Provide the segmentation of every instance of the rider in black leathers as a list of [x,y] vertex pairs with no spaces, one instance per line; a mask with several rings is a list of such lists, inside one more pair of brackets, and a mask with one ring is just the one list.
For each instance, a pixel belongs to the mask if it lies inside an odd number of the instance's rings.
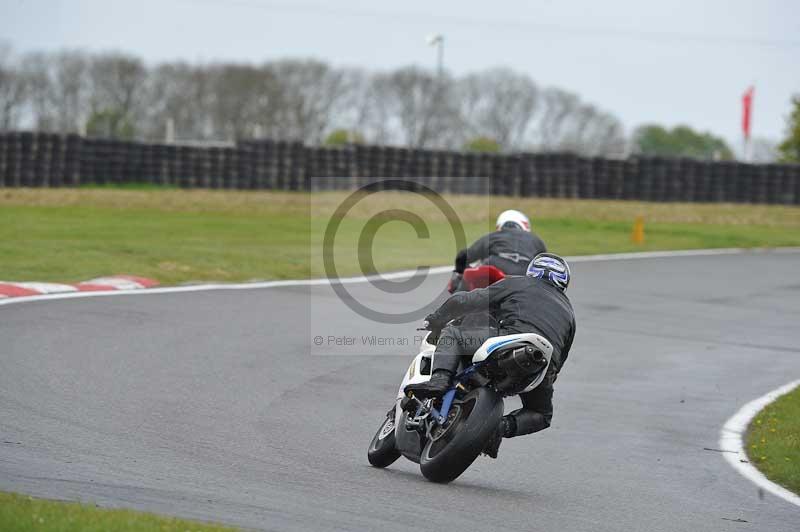
[[[552,396],[554,382],[568,356],[574,338],[576,326],[573,309],[565,293],[570,274],[567,262],[555,255],[545,253],[537,256],[528,267],[526,276],[510,276],[486,288],[454,294],[437,310],[426,318],[433,335],[439,337],[433,358],[431,379],[426,383],[408,386],[405,390],[419,396],[438,396],[448,389],[462,357],[470,357],[489,337],[519,333],[537,333],[548,339],[554,347],[550,366],[543,382],[533,390],[520,395],[523,407],[503,417],[496,434],[485,450],[486,454],[495,458],[502,437],[511,437],[533,433],[549,427],[553,413]],[[468,314],[490,311],[500,326],[480,328],[446,325],[452,320]]]
[[536,235],[531,232],[529,219],[523,213],[513,210],[507,210],[500,214],[497,220],[496,231],[483,236],[470,246],[458,252],[455,261],[455,271],[461,275],[469,264],[480,260],[484,264],[495,266],[507,275],[524,275],[529,262],[538,254],[546,251],[546,247],[543,241]]
[[[494,266],[506,275],[525,275],[526,269],[533,257],[546,251],[545,243],[536,235],[532,233],[530,221],[524,213],[516,210],[506,210],[499,214],[496,223],[497,230],[480,238],[467,248],[459,251],[455,259],[454,273],[448,288],[451,293],[469,288],[460,279],[468,265],[479,260],[482,264]],[[461,324],[462,329],[474,329],[473,334],[480,336],[489,327],[497,328],[497,324],[489,314],[485,312],[464,317]]]

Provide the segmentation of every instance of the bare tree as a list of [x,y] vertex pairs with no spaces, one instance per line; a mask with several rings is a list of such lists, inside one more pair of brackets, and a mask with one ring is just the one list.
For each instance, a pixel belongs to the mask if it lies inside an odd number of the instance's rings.
[[27,83],[11,50],[10,46],[0,43],[0,130],[7,130],[19,127],[27,100],[26,91]]
[[279,118],[275,125],[279,128],[281,137],[312,143],[320,143],[326,132],[330,130],[335,117],[343,113],[348,104],[349,85],[347,77],[342,70],[333,68],[322,62],[310,60],[284,60],[270,65],[270,69],[275,76],[281,88],[278,104]]
[[82,129],[88,118],[90,94],[89,93],[88,62],[85,56],[78,52],[67,52],[56,55],[53,75],[56,88],[54,98],[57,120],[57,127],[62,131],[73,131],[77,128]]
[[54,119],[51,106],[52,94],[54,93],[49,74],[51,56],[40,53],[32,53],[24,56],[19,67],[18,74],[25,79],[27,105],[34,127],[39,130],[48,131],[55,131]]
[[452,80],[446,76],[441,79],[426,71],[415,67],[407,67],[385,74],[380,74],[375,77],[371,93],[373,104],[372,121],[379,121],[384,129],[381,135],[385,138],[398,138],[401,144],[417,148],[428,147],[447,147],[452,145],[454,138],[458,133],[458,125],[461,121],[459,115]]
[[207,72],[208,80],[208,93],[204,99],[209,113],[214,134],[228,140],[234,140],[238,138],[255,136],[259,126],[270,113],[274,90],[274,82],[269,72],[249,65],[216,65]]
[[340,69],[341,77],[341,87],[342,91],[340,97],[334,106],[332,106],[330,116],[328,120],[328,133],[335,129],[343,129],[357,136],[363,136],[370,127],[371,114],[373,110],[370,99],[370,95],[372,84],[372,76],[361,69],[346,68]]
[[[204,76],[195,76],[195,68],[183,62],[160,64],[151,72],[147,90],[148,104],[145,115],[144,127],[141,132],[145,137],[154,140],[164,139],[168,120],[174,121],[177,136],[197,140],[206,138],[203,123],[207,117],[206,102],[203,96],[207,84]],[[198,71],[205,72],[201,67]]]
[[539,118],[533,140],[537,147],[546,151],[559,149],[564,135],[564,130],[567,125],[570,116],[574,114],[580,104],[576,95],[558,89],[550,88],[544,91],[544,111]]
[[34,123],[38,129],[65,133],[80,131],[88,119],[89,105],[88,61],[85,55],[79,52],[63,52],[54,55],[37,53],[27,55],[23,63],[28,85],[28,91]]
[[620,158],[628,156],[628,142],[625,136],[624,128],[621,122],[611,114],[603,112],[598,112],[588,128],[584,138],[582,153],[593,156],[600,156]]
[[499,68],[468,75],[458,81],[456,89],[458,94],[461,117],[465,126],[465,132],[468,137],[484,136],[493,139],[505,149],[509,150],[521,148],[528,140],[529,130],[539,103],[539,92],[537,86],[529,77],[506,68]]
[[104,114],[109,117],[108,134],[115,136],[120,135],[122,126],[129,127],[135,131],[136,127],[141,125],[141,120],[147,105],[146,94],[148,79],[148,71],[139,59],[121,54],[105,54],[93,58],[89,70],[90,88],[91,86],[90,107],[93,116]]
[[622,127],[618,120],[607,114],[600,112],[591,105],[579,105],[564,122],[566,126],[562,128],[562,136],[556,145],[557,149],[574,152],[582,155],[593,156],[605,155],[622,156],[625,148],[625,142]]
[[93,134],[163,140],[168,120],[174,124],[176,137],[185,140],[232,140],[249,136],[297,140],[317,145],[334,129],[351,131],[368,142],[432,148],[457,148],[478,137],[488,137],[505,149],[567,150],[589,155],[622,154],[624,147],[623,128],[615,118],[581,102],[577,96],[554,87],[541,91],[527,75],[505,68],[496,68],[455,79],[412,66],[373,74],[356,69],[336,68],[315,60],[285,60],[257,65],[222,63],[201,66],[176,61],[149,69],[137,58],[122,54],[89,55],[79,52],[27,55],[19,62],[8,47],[0,47],[0,128],[13,128],[29,123],[42,130],[65,132],[81,131],[88,123]]
[[582,103],[576,95],[556,88],[549,88],[544,92],[543,105],[544,111],[539,114],[531,140],[535,149],[546,151],[566,151],[589,156],[604,155],[620,157],[624,155],[626,143],[624,136],[624,130],[620,122],[610,114],[597,110],[594,106]]

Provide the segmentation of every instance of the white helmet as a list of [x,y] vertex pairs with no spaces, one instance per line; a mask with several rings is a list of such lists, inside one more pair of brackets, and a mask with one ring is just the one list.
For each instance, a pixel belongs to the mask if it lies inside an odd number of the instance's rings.
[[496,229],[499,230],[508,223],[512,223],[516,225],[521,229],[530,232],[531,230],[530,222],[527,216],[521,212],[516,210],[505,210],[498,216],[496,224]]

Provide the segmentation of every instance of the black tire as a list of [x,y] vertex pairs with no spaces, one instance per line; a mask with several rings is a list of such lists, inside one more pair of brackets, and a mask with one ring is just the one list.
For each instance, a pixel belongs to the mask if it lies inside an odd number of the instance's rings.
[[384,468],[390,465],[402,455],[396,447],[394,425],[395,420],[394,415],[394,410],[389,414],[384,420],[372,440],[368,450],[368,460],[371,465],[375,467]]
[[433,437],[426,444],[420,456],[420,468],[423,475],[429,480],[440,483],[450,482],[462,474],[479,455],[498,426],[503,414],[503,399],[489,388],[479,388],[470,392],[461,400],[454,402],[448,422],[438,433],[434,431]]

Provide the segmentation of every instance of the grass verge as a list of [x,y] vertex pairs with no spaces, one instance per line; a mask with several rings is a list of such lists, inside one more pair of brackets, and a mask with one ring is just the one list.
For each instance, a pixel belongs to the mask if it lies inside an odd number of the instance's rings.
[[108,531],[123,532],[155,531],[168,532],[233,532],[235,529],[218,525],[201,523],[120,509],[101,509],[91,505],[44,500],[16,494],[0,492],[0,530],[11,532],[104,532]]
[[746,447],[751,463],[770,479],[795,493],[800,494],[800,387],[782,396],[762,410],[752,421],[746,436]]
[[[322,272],[321,247],[324,231],[333,212],[347,196],[343,193],[304,193],[82,188],[74,189],[0,189],[0,280],[78,281],[102,275],[125,273],[155,278],[166,284],[200,281],[232,281],[319,276]],[[551,250],[564,255],[636,251],[725,247],[800,246],[800,209],[791,207],[713,204],[662,204],[614,201],[499,198],[472,196],[447,196],[447,201],[460,216],[468,242],[493,229],[494,216],[505,208],[518,208],[531,214],[535,231],[541,235]],[[450,264],[457,249],[447,220],[423,198],[411,194],[380,192],[357,204],[343,222],[334,249],[340,275],[413,268],[421,264]],[[369,218],[387,209],[401,209],[420,213],[430,231],[429,238],[420,238],[405,222],[391,221],[377,228],[373,245],[374,267],[361,268],[358,260],[361,230]],[[646,217],[645,245],[634,245],[630,239],[632,222],[638,214]]]

